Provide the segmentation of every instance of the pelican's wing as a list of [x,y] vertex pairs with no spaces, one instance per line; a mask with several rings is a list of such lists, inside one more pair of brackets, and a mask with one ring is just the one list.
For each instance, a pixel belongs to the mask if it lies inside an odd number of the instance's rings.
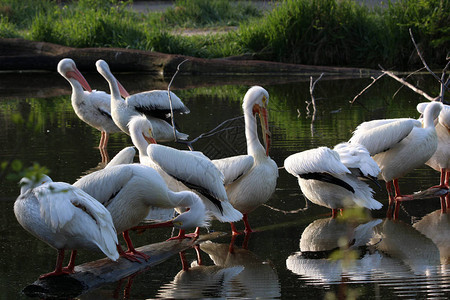
[[254,158],[250,155],[241,155],[239,156],[235,156],[221,159],[211,160],[214,164],[224,175],[224,184],[227,185],[231,183],[239,178],[248,172],[252,167],[254,163]]
[[333,150],[338,153],[341,161],[345,166],[351,170],[356,169],[360,171],[362,175],[356,174],[354,175],[361,176],[366,177],[370,176],[373,177],[377,177],[380,171],[380,169],[376,162],[372,159],[368,151],[364,146],[357,144],[346,143],[341,143],[335,146]]
[[[113,224],[112,218],[108,210],[102,204],[80,189],[63,182],[54,182],[37,187],[33,191],[40,202],[40,214],[46,223],[51,227],[54,232],[64,230],[70,234],[77,235],[83,235],[88,239],[95,243],[107,256],[114,260],[118,260],[118,256],[116,245],[118,243],[117,234]],[[86,223],[76,223],[72,222],[76,214],[80,213],[92,219],[94,224],[96,224],[97,230],[91,227]]]
[[118,153],[117,153],[111,161],[107,164],[105,168],[107,168],[113,166],[124,164],[129,164],[133,163],[134,158],[136,154],[136,149],[132,146],[123,149]]
[[72,185],[81,189],[107,207],[109,203],[131,179],[133,176],[133,170],[129,166],[131,165],[117,165],[94,172],[82,177]]
[[[136,108],[136,110],[140,112],[157,118],[164,119],[170,118],[170,103],[168,93],[168,91],[164,90],[153,90],[139,93],[129,96],[126,100],[128,104]],[[179,97],[172,92],[170,92],[172,103],[173,113],[189,113],[190,111],[183,103]]]
[[91,92],[85,92],[85,98],[94,106],[101,111],[105,113],[110,116],[111,116],[111,108],[110,104],[111,102],[111,98],[110,94],[105,93],[107,92],[94,90]]
[[285,159],[284,164],[285,169],[290,173],[295,176],[302,174],[315,173],[327,173],[336,174],[351,173],[345,165],[341,163],[338,153],[326,147],[318,147],[320,148],[312,149],[308,150],[291,155]]
[[381,119],[368,121],[363,123],[359,124],[355,131],[365,131],[376,128],[377,127],[391,123],[400,122],[412,122],[414,126],[421,127],[422,125],[420,121],[410,118],[394,118],[392,119]]
[[223,183],[224,176],[211,161],[185,151],[181,151],[173,148],[157,144],[150,144],[147,149],[147,153],[150,158],[163,169],[166,173],[180,181],[188,187],[195,190],[213,202],[222,212],[221,201],[228,201],[227,195]]
[[[421,126],[421,122],[413,119],[398,119],[394,120],[375,120],[380,122],[371,121],[363,123],[357,127],[349,141],[350,143],[363,145],[369,152],[371,156],[372,156],[378,153],[386,151],[394,146],[406,137],[408,136],[412,129],[416,126]],[[371,123],[378,124],[378,126],[366,126],[366,123]]]
[[440,113],[439,118],[439,123],[445,127],[450,131],[450,105],[443,105],[443,107]]

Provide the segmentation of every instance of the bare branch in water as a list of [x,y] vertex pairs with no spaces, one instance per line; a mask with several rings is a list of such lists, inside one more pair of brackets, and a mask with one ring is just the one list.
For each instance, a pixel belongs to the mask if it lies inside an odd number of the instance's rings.
[[439,81],[442,86],[443,83],[439,77],[431,70],[425,61],[414,39],[411,28],[409,28],[409,31],[411,39],[421,60],[425,67],[429,72],[431,74]]
[[352,101],[349,102],[352,104],[353,104],[356,99],[360,96],[367,90],[378,80],[386,74],[384,73],[383,73],[376,78],[372,77],[371,78],[373,81],[359,93],[354,97]]
[[173,132],[175,141],[178,141],[176,134],[176,131],[174,117],[173,108],[170,90],[172,83],[179,71],[182,64],[189,60],[190,59],[186,59],[184,60],[178,64],[176,72],[175,72],[170,81],[168,87],[168,93],[170,108],[171,120],[171,124],[173,128]]
[[320,73],[322,74],[314,81],[312,75],[310,78],[310,88],[311,102],[306,101],[307,105],[306,109],[308,114],[309,114],[309,105],[312,104],[313,106],[313,112],[311,122],[311,135],[314,136],[314,124],[316,116],[316,105],[315,101],[314,92],[315,86],[319,80],[323,77],[324,73]]
[[400,78],[393,73],[389,71],[382,69],[385,74],[398,81],[420,95],[431,101],[433,101],[437,98],[430,96],[421,90],[417,88],[403,79],[401,78]]
[[231,118],[224,121],[217,126],[211,130],[205,133],[200,134],[199,136],[194,139],[190,141],[177,140],[177,142],[182,144],[186,144],[189,149],[189,150],[193,151],[194,150],[192,144],[199,140],[200,139],[205,137],[209,137],[221,132],[232,129],[237,128],[235,127],[237,126],[231,127],[220,128],[222,127],[226,124],[230,122],[245,117],[243,116],[239,116],[237,117]]
[[[409,74],[407,74],[409,75],[405,77],[406,79],[419,72],[423,70],[424,69],[426,68],[424,67],[421,68]],[[398,93],[404,86],[403,84],[402,87],[401,85],[393,95],[392,98],[396,98],[395,97]]]

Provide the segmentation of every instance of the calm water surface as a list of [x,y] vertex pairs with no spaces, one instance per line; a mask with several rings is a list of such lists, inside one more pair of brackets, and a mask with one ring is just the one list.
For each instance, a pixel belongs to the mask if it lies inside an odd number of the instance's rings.
[[[373,185],[376,199],[384,204],[382,210],[371,212],[372,220],[350,225],[331,220],[329,209],[305,202],[295,178],[281,169],[276,191],[265,207],[260,207],[249,216],[250,222],[257,231],[246,240],[239,235],[234,243],[234,254],[229,253],[230,235],[201,245],[202,265],[193,264],[189,272],[182,271],[179,256],[175,255],[166,261],[135,276],[80,295],[80,299],[106,299],[130,297],[134,299],[161,298],[323,298],[330,294],[374,299],[387,298],[448,298],[450,291],[450,218],[448,214],[440,214],[440,198],[404,203],[400,211],[400,221],[386,220],[387,194]],[[377,118],[420,117],[414,106],[423,99],[404,88],[395,94],[400,86],[388,79],[378,82],[352,106],[348,102],[370,83],[371,79],[323,79],[316,85],[315,96],[317,100],[316,114],[305,102],[310,100],[308,78],[289,83],[243,78],[240,84],[225,84],[226,78],[212,84],[211,78],[179,77],[172,88],[190,109],[192,113],[176,118],[181,130],[193,138],[215,127],[223,121],[241,115],[241,101],[249,85],[262,84],[270,94],[269,115],[272,138],[271,156],[280,167],[288,155],[311,148],[334,145],[349,138],[353,129],[361,122]],[[26,167],[36,162],[50,169],[53,180],[72,183],[82,175],[102,167],[102,155],[97,147],[101,135],[77,118],[70,104],[70,85],[57,74],[39,74],[39,80],[29,74],[22,74],[11,84],[1,86],[0,117],[0,162],[18,158]],[[0,298],[10,299],[27,298],[21,291],[41,274],[54,269],[56,251],[27,233],[16,221],[12,206],[19,193],[17,181],[3,178],[0,185],[0,274]],[[193,146],[213,159],[246,153],[242,118],[229,123],[230,129],[196,142]],[[439,182],[439,173],[424,165],[400,180],[402,191],[409,193],[425,189]],[[338,239],[343,236],[350,240],[359,256],[351,262],[325,259],[338,246]],[[168,84],[161,82],[144,81],[136,74],[120,74],[119,79],[132,93]],[[133,236],[136,246],[165,241],[173,232],[162,229]],[[129,137],[123,134],[115,134],[110,137],[107,154],[111,158],[125,146],[132,145]],[[437,86],[431,79],[419,77],[415,83],[432,95],[438,94]],[[86,74],[92,88],[106,90],[106,85],[98,74]],[[78,263],[100,259],[102,255],[80,251]],[[214,221],[210,230],[229,232],[229,225]],[[196,252],[192,249],[185,252],[188,262],[195,262]],[[286,214],[280,211],[298,210],[307,206],[306,210]],[[25,120],[24,125],[15,121],[19,115]],[[301,255],[300,250],[309,251],[310,255]],[[180,149],[184,145],[169,144]],[[241,221],[237,228],[244,228]]]

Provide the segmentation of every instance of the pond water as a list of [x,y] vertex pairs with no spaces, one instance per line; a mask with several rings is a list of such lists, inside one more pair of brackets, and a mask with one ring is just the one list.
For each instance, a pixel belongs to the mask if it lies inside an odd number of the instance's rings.
[[[249,215],[249,222],[258,231],[248,236],[238,236],[234,242],[234,253],[229,253],[230,235],[200,245],[203,265],[193,267],[187,272],[181,270],[181,263],[178,255],[133,277],[102,286],[77,297],[81,299],[147,298],[321,298],[350,296],[369,299],[392,298],[423,298],[446,299],[450,293],[450,214],[441,214],[439,198],[404,202],[397,221],[386,219],[387,197],[383,181],[381,190],[374,185],[375,198],[383,204],[382,210],[370,212],[372,219],[361,223],[345,224],[332,219],[328,209],[306,202],[294,177],[280,168],[276,191],[268,203]],[[270,94],[269,117],[272,136],[271,156],[281,168],[287,156],[300,151],[321,146],[331,147],[349,139],[354,128],[363,121],[381,118],[409,117],[418,118],[416,104],[425,100],[405,88],[398,90],[399,84],[388,78],[380,80],[352,105],[348,102],[372,81],[368,78],[351,79],[324,78],[317,83],[314,93],[317,101],[316,114],[305,102],[310,101],[309,77],[279,81],[275,78],[244,78],[230,81],[226,78],[215,80],[199,77],[177,77],[172,88],[191,110],[190,114],[177,117],[179,128],[193,138],[215,127],[223,121],[241,115],[241,101],[249,85],[263,85]],[[47,167],[53,180],[72,183],[82,175],[102,167],[102,156],[97,146],[101,135],[77,118],[70,104],[70,88],[68,83],[56,73],[0,74],[1,78],[9,78],[1,84],[0,119],[0,162],[18,159],[27,167],[35,162]],[[19,193],[17,179],[10,180],[2,176],[0,184],[0,251],[1,299],[27,299],[22,290],[37,279],[39,275],[53,270],[56,251],[32,236],[19,225],[13,213],[13,204]],[[231,129],[194,143],[194,148],[213,158],[217,158],[246,153],[242,118],[231,123]],[[403,193],[413,193],[439,183],[439,173],[425,165],[399,180]],[[118,78],[132,93],[166,85],[170,78],[154,82],[151,77],[138,74],[118,74]],[[330,260],[325,256],[338,247],[338,238],[348,236],[358,254],[354,260]],[[132,234],[136,247],[163,241],[172,235],[171,229],[160,229],[138,235]],[[127,135],[111,134],[107,154],[111,157],[132,142]],[[433,96],[440,92],[432,78],[417,76],[414,83]],[[106,84],[98,74],[84,74],[94,89],[107,90]],[[100,254],[80,251],[77,264],[102,258]],[[214,222],[209,230],[230,232],[229,224]],[[184,253],[189,263],[195,261],[196,254],[193,248]],[[301,256],[300,246],[321,251]],[[183,145],[171,143],[170,146],[182,149]],[[23,117],[24,123],[17,123],[18,116]],[[280,212],[298,210],[296,214]],[[237,229],[244,229],[240,221]]]

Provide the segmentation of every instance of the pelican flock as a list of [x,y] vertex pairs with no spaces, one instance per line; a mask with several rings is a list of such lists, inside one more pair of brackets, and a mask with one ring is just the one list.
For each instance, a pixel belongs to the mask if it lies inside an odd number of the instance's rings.
[[[215,220],[230,223],[233,241],[239,233],[234,224],[243,219],[247,241],[253,230],[249,224],[248,215],[270,200],[277,186],[279,167],[269,155],[271,140],[268,115],[269,93],[264,87],[254,86],[248,89],[242,102],[247,153],[225,158],[211,158],[199,151],[180,150],[159,143],[187,139],[188,135],[180,132],[172,126],[174,113],[188,114],[189,110],[173,92],[157,90],[130,95],[112,73],[106,61],[100,59],[95,64],[98,72],[109,84],[110,94],[92,90],[72,59],[66,58],[59,62],[57,70],[72,86],[71,100],[74,111],[81,120],[102,132],[99,148],[106,148],[109,134],[122,131],[130,136],[132,145],[123,149],[102,169],[81,177],[73,184],[52,181],[47,175],[22,178],[20,193],[14,205],[14,212],[18,221],[26,230],[58,251],[56,267],[53,272],[42,274],[40,278],[73,273],[77,249],[100,251],[113,261],[123,258],[133,261],[149,260],[149,256],[136,250],[129,235],[129,230],[155,227],[172,226],[181,230],[176,239],[197,238],[199,227],[212,228]],[[380,210],[384,204],[374,199],[375,192],[371,185],[379,185],[378,179],[385,180],[390,204],[397,203],[394,215],[398,214],[398,203],[412,197],[400,193],[398,179],[425,164],[442,173],[439,188],[448,190],[450,167],[450,125],[450,107],[439,102],[419,103],[417,110],[424,115],[422,119],[403,118],[367,121],[357,126],[350,139],[329,148],[325,145],[312,149],[303,149],[285,158],[283,165],[286,172],[296,177],[303,195],[314,204],[331,209],[331,223],[338,215],[338,211],[352,207],[360,207],[366,210]],[[174,216],[167,220],[152,220],[157,224],[143,225],[143,221],[153,217],[160,209]],[[65,250],[73,251],[68,267],[62,268]],[[117,234],[122,234],[128,249],[124,252],[118,240]],[[185,235],[184,229],[197,228],[195,234]],[[391,181],[395,189],[395,195],[391,190]],[[257,115],[261,126],[259,135]],[[139,162],[133,162],[137,153]]]

